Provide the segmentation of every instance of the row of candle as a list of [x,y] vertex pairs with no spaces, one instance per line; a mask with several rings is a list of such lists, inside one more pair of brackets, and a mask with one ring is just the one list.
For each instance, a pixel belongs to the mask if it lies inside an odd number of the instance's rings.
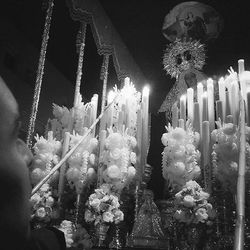
[[[194,101],[194,89],[192,88],[187,89],[187,94],[180,97],[179,110],[176,102],[172,107],[172,126],[175,127],[178,125],[178,119],[183,119],[185,122],[187,118],[190,120],[193,126],[195,131],[201,132],[202,124],[203,121],[209,121],[210,132],[215,128],[215,121],[220,119],[223,122],[232,122],[237,125],[239,117],[239,102],[240,88],[243,98],[246,103],[246,107],[250,106],[250,90],[246,87],[249,81],[250,84],[250,71],[248,75],[246,71],[241,74],[245,78],[240,81],[240,87],[237,78],[237,77],[220,78],[218,82],[219,100],[215,100],[215,93],[214,88],[216,83],[212,79],[208,79],[205,84],[200,82],[197,86],[197,102]],[[247,111],[247,121],[248,125],[250,125],[250,115],[248,115],[250,112],[250,107]]]
[[[197,88],[197,98],[195,102],[194,89],[192,88],[187,89],[186,95],[181,95],[179,102],[179,109],[177,101],[172,107],[172,126],[175,127],[179,126],[185,128],[185,123],[188,118],[190,120],[194,130],[195,131],[200,133],[201,143],[200,149],[202,154],[202,162],[204,174],[211,177],[211,168],[206,166],[210,164],[210,151],[211,153],[210,136],[211,132],[215,129],[215,121],[221,120],[224,123],[231,122],[238,126],[239,121],[240,105],[240,96],[241,94],[246,104],[246,117],[247,125],[250,126],[250,88],[247,87],[250,85],[250,72],[244,70],[244,60],[238,60],[239,75],[231,70],[229,76],[225,78],[221,78],[218,82],[218,95],[215,91],[216,85],[217,83],[210,79],[202,83],[198,83]],[[204,176],[205,186],[209,189],[209,183]],[[215,96],[219,96],[219,100],[215,100]]]

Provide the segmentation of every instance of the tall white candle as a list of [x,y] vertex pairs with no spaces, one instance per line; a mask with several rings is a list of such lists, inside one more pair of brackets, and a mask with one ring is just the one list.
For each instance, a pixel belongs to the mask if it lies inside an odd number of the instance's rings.
[[136,170],[137,175],[140,179],[142,176],[141,160],[142,146],[142,111],[140,108],[137,113],[137,131],[136,135],[137,143],[137,153]]
[[244,59],[239,59],[238,62],[238,71],[240,75],[243,71],[245,71],[244,63]]
[[219,89],[219,99],[221,100],[222,104],[222,115],[221,120],[223,121],[225,120],[226,110],[226,99],[225,86],[225,82],[223,77],[221,78],[220,78],[218,83]]
[[[111,104],[108,110],[108,122],[107,120],[108,127],[112,127],[113,126],[113,122],[114,108],[114,104]],[[112,89],[108,94],[108,105],[113,102],[115,95],[115,93]]]
[[204,92],[203,88],[204,88],[202,83],[200,81],[197,86],[197,100],[199,104],[200,114],[200,126],[201,124],[202,120],[202,116],[203,102],[202,100],[203,90]]
[[149,89],[146,85],[143,89],[142,96],[142,164],[143,170],[146,163],[147,153],[149,141],[149,130],[148,132],[149,126]]
[[214,101],[214,86],[213,81],[211,78],[207,80],[207,87],[208,103],[208,115],[209,121],[210,131],[214,130],[215,126],[215,122]]
[[239,111],[239,88],[238,81],[234,81],[232,82],[231,91],[232,105],[231,109],[232,107],[232,112],[233,120],[234,124],[238,125]]
[[188,88],[187,91],[187,104],[188,118],[191,122],[191,124],[193,124],[194,116],[193,111],[194,113],[194,92],[193,88]]
[[178,126],[178,109],[177,102],[175,102],[172,107],[172,127],[175,128]]
[[210,133],[209,122],[207,121],[203,121],[202,126],[202,141],[201,139],[202,145],[202,150],[203,160],[202,164],[203,168],[204,178],[205,189],[209,192],[211,192],[211,173],[210,152]]
[[219,121],[219,118],[222,122],[223,113],[222,102],[221,100],[217,100],[216,103],[216,120]]
[[200,132],[200,126],[201,128],[200,121],[200,113],[199,104],[200,103],[196,102],[194,104],[194,120],[193,125],[194,131],[198,132],[199,134]]
[[[90,126],[93,124],[97,117],[98,101],[98,94],[94,94],[91,100],[92,106],[92,112]],[[92,135],[95,136],[96,130],[96,125],[93,130]]]
[[186,95],[182,95],[180,98],[180,119],[183,119],[185,124],[186,118]]
[[202,121],[208,121],[208,97],[207,92],[204,92],[202,95],[202,108],[203,106],[202,113]]

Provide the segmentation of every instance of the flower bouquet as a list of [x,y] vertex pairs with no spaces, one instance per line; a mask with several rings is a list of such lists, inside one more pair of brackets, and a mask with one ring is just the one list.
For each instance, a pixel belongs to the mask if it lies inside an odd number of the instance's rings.
[[[235,193],[237,184],[239,154],[240,140],[240,135],[238,126],[237,126],[232,123],[226,123],[222,124],[221,121],[217,121],[217,126],[218,128],[212,131],[211,136],[213,143],[212,161],[213,163],[214,176],[218,179],[224,189],[225,190],[229,190],[233,194]],[[246,175],[249,176],[250,162],[250,147],[248,141],[246,144]],[[246,127],[246,135],[248,138],[250,134],[250,130]]]
[[102,177],[105,182],[113,185],[115,189],[119,191],[121,190],[130,183],[135,175],[136,171],[134,165],[136,162],[136,154],[133,150],[135,149],[137,143],[135,137],[128,135],[126,129],[123,133],[117,132],[113,132],[113,129],[108,129],[109,133],[108,137],[105,140],[105,146],[103,151],[100,157],[100,162],[103,167]]
[[79,224],[75,226],[72,222],[67,220],[63,220],[59,226],[57,228],[63,232],[65,236],[66,246],[67,248],[74,249],[91,249],[93,245],[93,243],[90,236],[86,230],[85,228],[84,228],[80,225]]
[[90,223],[94,223],[96,230],[96,235],[98,243],[97,244],[98,246],[102,246],[104,241],[106,238],[106,234],[111,223],[115,223],[116,224],[124,220],[124,216],[123,212],[119,209],[120,205],[118,197],[111,191],[112,186],[109,184],[102,184],[99,189],[95,189],[95,193],[91,194],[86,204],[87,206],[85,213],[85,221]]
[[206,226],[211,226],[216,215],[214,210],[212,204],[208,202],[209,194],[203,191],[199,184],[195,181],[188,181],[184,187],[175,196],[175,212],[173,216],[176,221],[178,222],[176,226],[177,234],[177,240],[176,244],[180,245],[180,249],[203,249],[203,246],[208,236],[206,234]]
[[42,186],[38,192],[33,195],[30,199],[31,209],[31,221],[34,226],[39,226],[47,224],[51,222],[51,219],[57,219],[58,215],[59,215],[57,209],[56,202],[52,195],[51,188],[48,183],[47,183]]
[[123,220],[124,218],[123,212],[119,209],[120,205],[118,197],[113,193],[111,191],[111,185],[107,184],[102,184],[99,189],[95,189],[95,193],[94,193],[90,195],[86,205],[87,205],[87,209],[85,211],[85,221],[88,222],[94,222],[95,225],[105,223],[116,223],[116,224]]
[[200,168],[198,164],[200,159],[200,153],[197,147],[199,143],[199,135],[197,132],[193,132],[191,125],[190,126],[188,122],[186,130],[182,128],[178,127],[174,128],[169,124],[167,128],[167,132],[162,135],[161,141],[165,147],[162,153],[162,165],[163,177],[168,180],[171,186],[175,189],[179,190],[187,181],[195,179],[200,176]]
[[177,192],[175,196],[176,206],[176,210],[174,214],[174,217],[177,221],[186,223],[187,224],[192,224],[205,223],[208,225],[210,225],[215,216],[215,212],[211,204],[207,201],[209,197],[208,193],[203,191],[199,184],[195,181],[188,181],[181,191]]

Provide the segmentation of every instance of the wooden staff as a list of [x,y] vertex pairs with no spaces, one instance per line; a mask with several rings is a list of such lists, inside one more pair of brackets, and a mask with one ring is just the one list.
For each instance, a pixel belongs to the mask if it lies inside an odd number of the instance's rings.
[[235,235],[234,248],[236,250],[243,250],[244,248],[244,240],[245,208],[245,173],[246,157],[245,153],[246,145],[245,124],[245,112],[244,101],[242,96],[240,93],[240,148],[239,161],[238,178],[237,183],[236,212],[237,216],[236,221]]

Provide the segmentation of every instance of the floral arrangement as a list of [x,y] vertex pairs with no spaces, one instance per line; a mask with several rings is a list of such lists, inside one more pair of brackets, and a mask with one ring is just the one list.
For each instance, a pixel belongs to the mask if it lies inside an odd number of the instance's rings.
[[[222,124],[220,120],[217,123],[217,129],[213,130],[211,134],[211,138],[213,143],[212,159],[213,165],[214,175],[221,183],[225,190],[230,190],[233,194],[236,189],[237,183],[238,163],[239,159],[240,135],[238,126],[237,126],[232,123],[226,123]],[[249,167],[250,159],[250,147],[248,141],[246,144],[246,174],[249,175],[250,165]],[[246,135],[249,141],[250,131],[248,127],[246,127]]]
[[54,118],[48,120],[47,129],[53,131],[55,138],[60,141],[63,139],[65,131],[66,132],[71,130],[69,129],[73,129],[77,134],[83,135],[84,134],[84,130],[90,126],[90,112],[93,107],[93,103],[91,102],[84,104],[82,101],[82,97],[79,93],[77,99],[77,103],[74,108],[69,109],[63,106],[61,108],[59,105],[53,104],[53,112]]
[[47,125],[48,128],[46,129],[53,131],[53,133],[56,139],[60,141],[63,139],[63,136],[65,132],[69,131],[69,126],[71,119],[71,114],[69,109],[63,106],[61,108],[59,105],[53,104],[53,113],[54,117],[53,119],[49,119]]
[[103,151],[100,157],[100,163],[104,166],[103,168],[102,177],[105,182],[113,185],[117,190],[121,190],[124,187],[129,184],[135,175],[136,171],[134,165],[136,162],[136,154],[133,150],[135,149],[137,143],[135,137],[128,134],[126,129],[123,133],[115,132],[114,133],[112,129],[108,129],[109,134],[105,141],[105,146]]
[[191,125],[188,123],[185,131],[183,128],[178,127],[174,128],[169,124],[167,128],[167,132],[162,135],[161,141],[165,147],[162,153],[162,165],[163,177],[168,180],[171,186],[179,190],[187,181],[195,179],[200,176],[200,168],[198,164],[200,159],[200,152],[197,148],[199,141],[199,135],[197,132],[193,132]]
[[89,196],[87,203],[86,202],[87,207],[85,211],[85,221],[88,222],[94,222],[95,225],[105,223],[119,223],[119,222],[124,220],[124,216],[123,212],[119,209],[120,205],[118,197],[112,192],[111,191],[111,185],[107,184],[102,184],[99,189],[95,189],[95,192]]
[[176,210],[174,214],[174,217],[177,221],[186,223],[187,224],[191,224],[206,223],[207,225],[211,225],[212,221],[215,217],[215,212],[211,204],[207,201],[209,197],[208,193],[203,191],[199,184],[195,181],[188,181],[185,185],[180,192],[176,193],[175,198],[176,206]]
[[[34,186],[36,184],[49,173],[53,166],[59,162],[60,158],[62,145],[60,141],[58,141],[54,138],[53,137],[53,132],[49,130],[48,135],[46,140],[43,136],[39,137],[37,134],[35,137],[36,142],[33,147],[34,151],[34,159],[31,174],[31,182]],[[58,176],[58,170],[50,180],[52,182],[56,180]]]
[[52,195],[51,188],[48,183],[46,183],[30,198],[31,210],[31,217],[32,221],[37,221],[41,222],[41,221],[46,223],[51,221],[50,220],[53,218],[57,218],[58,214],[56,210],[56,206],[55,205],[56,203]]
[[93,245],[92,241],[89,234],[87,232],[85,228],[84,228],[80,225],[79,224],[75,226],[72,222],[67,220],[63,220],[58,228],[60,230],[64,233],[65,237],[66,245],[67,248],[74,247],[79,248],[77,247],[81,247],[81,249],[91,249]]
[[[95,167],[97,165],[96,160],[98,141],[96,138],[92,138],[90,134],[80,145],[68,159],[68,163],[69,167],[66,173],[66,177],[71,187],[71,188],[75,188],[77,193],[81,193],[82,188],[86,183],[94,180],[96,176]],[[75,146],[82,137],[82,136],[75,134],[70,135],[70,149]]]

